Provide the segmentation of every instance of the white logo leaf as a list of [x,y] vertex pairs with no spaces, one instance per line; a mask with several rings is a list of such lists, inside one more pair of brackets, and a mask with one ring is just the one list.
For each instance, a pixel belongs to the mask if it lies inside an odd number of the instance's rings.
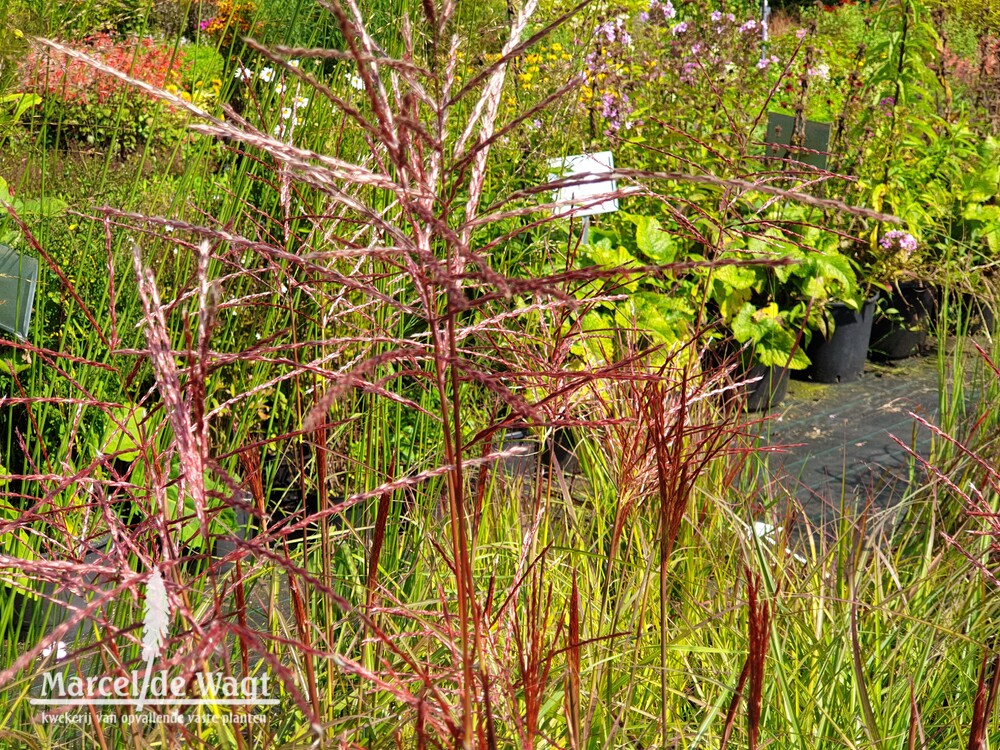
[[147,662],[158,657],[161,653],[162,645],[168,631],[170,615],[169,603],[163,579],[157,567],[148,578],[142,637],[142,658]]

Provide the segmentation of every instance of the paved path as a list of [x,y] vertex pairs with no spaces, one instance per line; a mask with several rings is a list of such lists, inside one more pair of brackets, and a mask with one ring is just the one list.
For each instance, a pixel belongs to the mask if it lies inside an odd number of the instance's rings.
[[787,398],[759,427],[763,443],[782,448],[769,456],[771,474],[794,493],[812,521],[835,519],[844,500],[848,507],[871,499],[877,507],[886,507],[899,499],[909,480],[911,462],[907,452],[892,439],[893,434],[923,456],[929,455],[930,437],[927,428],[917,427],[911,412],[935,422],[938,409],[938,373],[936,356],[924,356],[882,365],[868,363],[861,380],[849,384],[823,385],[792,380]]
[[[750,415],[762,446],[770,446],[766,468],[743,480],[744,493],[755,505],[772,508],[771,519],[780,519],[787,507],[783,502],[791,491],[813,523],[831,522],[841,517],[841,508],[863,507],[870,499],[876,508],[887,508],[899,500],[912,478],[919,482],[923,473],[903,448],[892,439],[894,435],[922,456],[929,456],[930,438],[929,430],[916,424],[911,412],[936,423],[938,408],[938,361],[934,354],[883,364],[866,363],[865,374],[855,383],[826,385],[793,380],[784,403],[767,415]],[[523,445],[529,454],[504,461],[506,474],[534,477],[538,455],[538,445],[512,433],[506,446]],[[587,485],[572,457],[563,464],[565,484],[573,495]]]

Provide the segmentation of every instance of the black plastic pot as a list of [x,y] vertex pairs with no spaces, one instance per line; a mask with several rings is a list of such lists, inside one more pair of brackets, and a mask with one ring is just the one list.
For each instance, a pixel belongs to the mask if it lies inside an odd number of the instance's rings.
[[806,379],[823,383],[845,383],[857,380],[863,372],[870,341],[877,294],[864,303],[860,311],[855,311],[840,302],[829,304],[827,312],[832,318],[835,326],[832,337],[828,340],[818,335],[814,336],[806,352],[812,364],[803,373]]
[[946,289],[943,285],[937,289],[936,301],[938,309],[946,313],[946,319],[942,321],[946,326],[949,334],[963,335],[981,333],[996,334],[998,303],[992,296]]
[[969,333],[985,332],[991,335],[996,332],[996,318],[993,303],[982,297],[973,294],[965,293],[961,296],[964,313],[963,318],[969,322],[968,329]]
[[910,281],[897,284],[887,302],[887,307],[896,310],[899,314],[890,316],[879,312],[873,323],[869,353],[872,359],[879,360],[902,359],[919,353],[926,340],[929,325],[936,315],[936,296],[932,288],[922,282]]
[[761,378],[756,382],[748,385],[746,391],[746,404],[748,411],[755,412],[767,411],[779,405],[787,394],[789,383],[789,369],[755,364],[745,374],[746,379]]

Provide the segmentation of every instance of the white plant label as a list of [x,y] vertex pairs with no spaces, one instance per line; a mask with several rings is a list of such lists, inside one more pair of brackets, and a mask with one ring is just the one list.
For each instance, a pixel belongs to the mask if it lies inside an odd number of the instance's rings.
[[614,179],[600,180],[596,178],[602,174],[612,174],[614,169],[613,154],[609,151],[574,155],[549,160],[550,181],[581,175],[594,175],[594,181],[560,188],[555,192],[554,200],[558,202],[573,201],[576,205],[568,204],[554,208],[553,215],[558,216],[571,216],[581,217],[618,211],[618,199],[598,201],[599,197],[614,192],[617,188]]

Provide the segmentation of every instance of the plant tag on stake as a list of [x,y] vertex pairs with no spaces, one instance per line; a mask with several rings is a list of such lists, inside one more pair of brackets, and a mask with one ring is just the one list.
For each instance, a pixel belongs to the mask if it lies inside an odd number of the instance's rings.
[[595,176],[602,174],[612,174],[614,169],[613,156],[610,150],[588,154],[573,155],[549,160],[550,181],[564,179],[580,175],[592,175],[593,181],[562,187],[555,192],[554,201],[574,203],[556,207],[553,211],[554,216],[573,216],[582,217],[618,211],[618,199],[599,201],[599,196],[614,192],[617,184],[613,179],[599,180]]

